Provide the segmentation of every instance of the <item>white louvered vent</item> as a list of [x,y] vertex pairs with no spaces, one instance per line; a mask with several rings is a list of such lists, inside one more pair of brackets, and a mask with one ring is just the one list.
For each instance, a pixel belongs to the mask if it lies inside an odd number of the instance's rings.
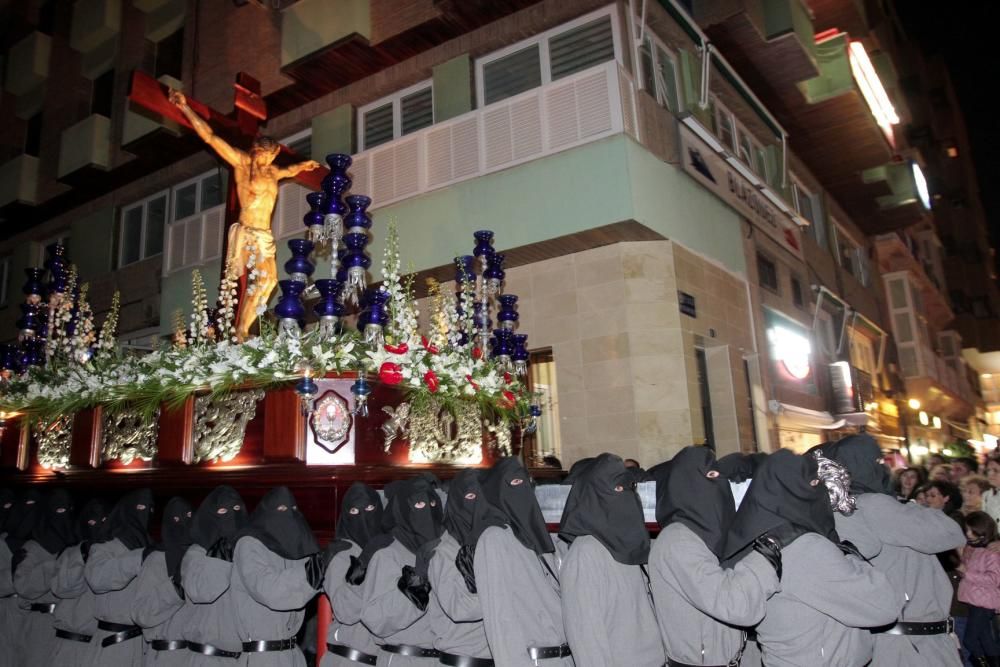
[[352,185],[350,191],[353,194],[362,194],[370,196],[371,192],[370,173],[370,158],[366,155],[362,155],[354,158],[349,174],[352,180]]
[[576,95],[574,89],[575,84],[571,81],[567,83],[553,86],[546,91],[546,119],[550,148],[560,148],[576,141],[579,133],[579,126],[576,115]]
[[471,177],[477,174],[480,169],[480,159],[478,123],[478,117],[473,117],[456,123],[451,126],[452,136],[452,147],[453,175],[455,179]]
[[638,136],[634,92],[634,86],[632,80],[626,76],[624,72],[619,71],[619,96],[621,101],[622,113],[622,119],[624,130],[627,134],[638,140]]
[[165,275],[169,274],[178,269],[183,265],[183,252],[185,237],[185,226],[182,222],[168,225],[168,241],[167,245],[168,251],[167,261],[165,263]]
[[284,183],[279,190],[279,194],[272,220],[272,229],[276,239],[282,239],[293,236],[300,235],[305,229],[302,219],[309,208],[305,198],[308,191],[305,187],[296,183]]
[[418,194],[420,190],[419,171],[419,163],[420,143],[419,138],[415,137],[410,139],[395,143],[393,148],[395,152],[394,173],[395,189],[392,198],[399,198],[412,196]]
[[395,188],[395,158],[394,151],[391,147],[376,151],[371,154],[370,162],[372,171],[371,188],[371,197],[375,202],[391,200],[394,196]]
[[609,131],[612,127],[607,70],[601,69],[576,81],[577,105],[581,139],[586,138]]
[[221,256],[223,244],[223,233],[225,212],[223,207],[216,207],[204,213],[203,235],[204,234],[202,253],[204,261],[212,260]]
[[486,110],[483,115],[483,129],[485,157],[485,166],[487,170],[509,163],[512,159],[513,153],[511,142],[510,111],[509,105],[504,104],[497,108]]
[[452,147],[453,143],[453,126],[447,126],[432,130],[427,133],[426,144],[426,170],[428,187],[437,187],[452,181],[454,172]]
[[518,161],[533,157],[542,153],[541,105],[538,95],[534,95],[516,101],[511,104],[511,127],[513,143],[513,158]]
[[190,218],[186,223],[185,238],[183,258],[183,266],[189,266],[198,263],[201,257],[201,239],[203,228],[201,215]]

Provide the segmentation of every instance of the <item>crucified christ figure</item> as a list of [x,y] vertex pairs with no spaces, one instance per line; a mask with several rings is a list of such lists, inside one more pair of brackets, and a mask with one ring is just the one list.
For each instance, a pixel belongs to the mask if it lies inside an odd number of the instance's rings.
[[276,167],[272,163],[282,148],[273,138],[262,136],[255,138],[249,153],[236,149],[214,133],[210,125],[188,106],[186,98],[180,91],[171,89],[169,99],[186,117],[199,137],[230,165],[237,188],[240,211],[239,221],[231,225],[228,231],[228,251],[225,264],[228,277],[235,280],[244,274],[252,255],[254,259],[255,281],[249,281],[247,292],[240,303],[236,326],[236,334],[239,340],[247,340],[253,322],[266,307],[273,289],[277,284],[276,249],[270,224],[278,193],[278,181],[321,167],[318,162],[311,160],[284,167]]

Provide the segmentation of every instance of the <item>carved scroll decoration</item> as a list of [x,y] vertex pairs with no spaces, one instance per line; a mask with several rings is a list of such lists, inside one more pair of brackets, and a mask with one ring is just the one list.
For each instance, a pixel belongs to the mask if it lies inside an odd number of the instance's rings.
[[264,397],[265,392],[261,390],[247,390],[220,396],[205,395],[195,397],[194,410],[193,463],[212,461],[230,461],[238,455],[242,447],[247,425],[255,416],[257,403]]
[[151,418],[137,410],[126,409],[113,412],[105,409],[102,416],[102,441],[101,460],[105,462],[118,459],[124,465],[129,465],[137,458],[144,461],[151,461],[158,452],[157,443],[158,439],[160,411],[158,407]]
[[45,468],[62,468],[68,465],[70,456],[72,437],[73,415],[59,416],[53,420],[45,422],[37,422],[34,426],[34,434],[38,443],[38,456],[39,464]]
[[430,399],[425,406],[410,409],[409,437],[410,441],[410,461],[417,462],[452,463],[475,463],[482,459],[482,429],[478,404],[471,402],[458,402],[455,415],[437,399]]

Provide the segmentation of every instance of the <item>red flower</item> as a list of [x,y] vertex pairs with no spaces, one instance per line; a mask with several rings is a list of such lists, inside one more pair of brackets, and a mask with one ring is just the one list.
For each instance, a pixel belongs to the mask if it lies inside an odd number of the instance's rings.
[[433,370],[429,370],[424,374],[423,379],[428,388],[431,393],[437,393],[439,386],[439,380]]
[[397,345],[384,344],[385,350],[390,353],[400,355],[405,354],[408,350],[408,345],[404,342]]
[[465,376],[467,380],[473,387],[477,392],[479,389],[479,385],[474,381],[473,380],[471,375],[467,375]]
[[502,393],[502,399],[499,403],[501,407],[508,409],[513,408],[516,402],[516,398],[514,394],[508,390],[504,390]]
[[482,359],[483,353],[482,349],[478,347],[474,347],[472,351],[472,355],[473,359],[478,360]]
[[438,347],[430,343],[426,336],[421,336],[421,341],[423,346],[429,353],[438,355],[439,351]]
[[384,384],[391,385],[397,385],[401,383],[403,379],[401,367],[397,363],[387,361],[382,364],[379,370],[379,378]]
[[504,372],[503,376],[504,382],[508,385],[512,383],[512,379],[513,379],[510,373],[508,372]]

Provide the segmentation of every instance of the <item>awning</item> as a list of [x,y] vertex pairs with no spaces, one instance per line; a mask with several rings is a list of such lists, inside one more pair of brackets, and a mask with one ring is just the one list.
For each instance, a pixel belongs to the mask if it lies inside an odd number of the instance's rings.
[[831,413],[824,411],[817,411],[774,400],[770,400],[768,405],[772,413],[778,416],[779,422],[779,428],[817,430],[835,430],[851,425],[846,419],[834,417]]

